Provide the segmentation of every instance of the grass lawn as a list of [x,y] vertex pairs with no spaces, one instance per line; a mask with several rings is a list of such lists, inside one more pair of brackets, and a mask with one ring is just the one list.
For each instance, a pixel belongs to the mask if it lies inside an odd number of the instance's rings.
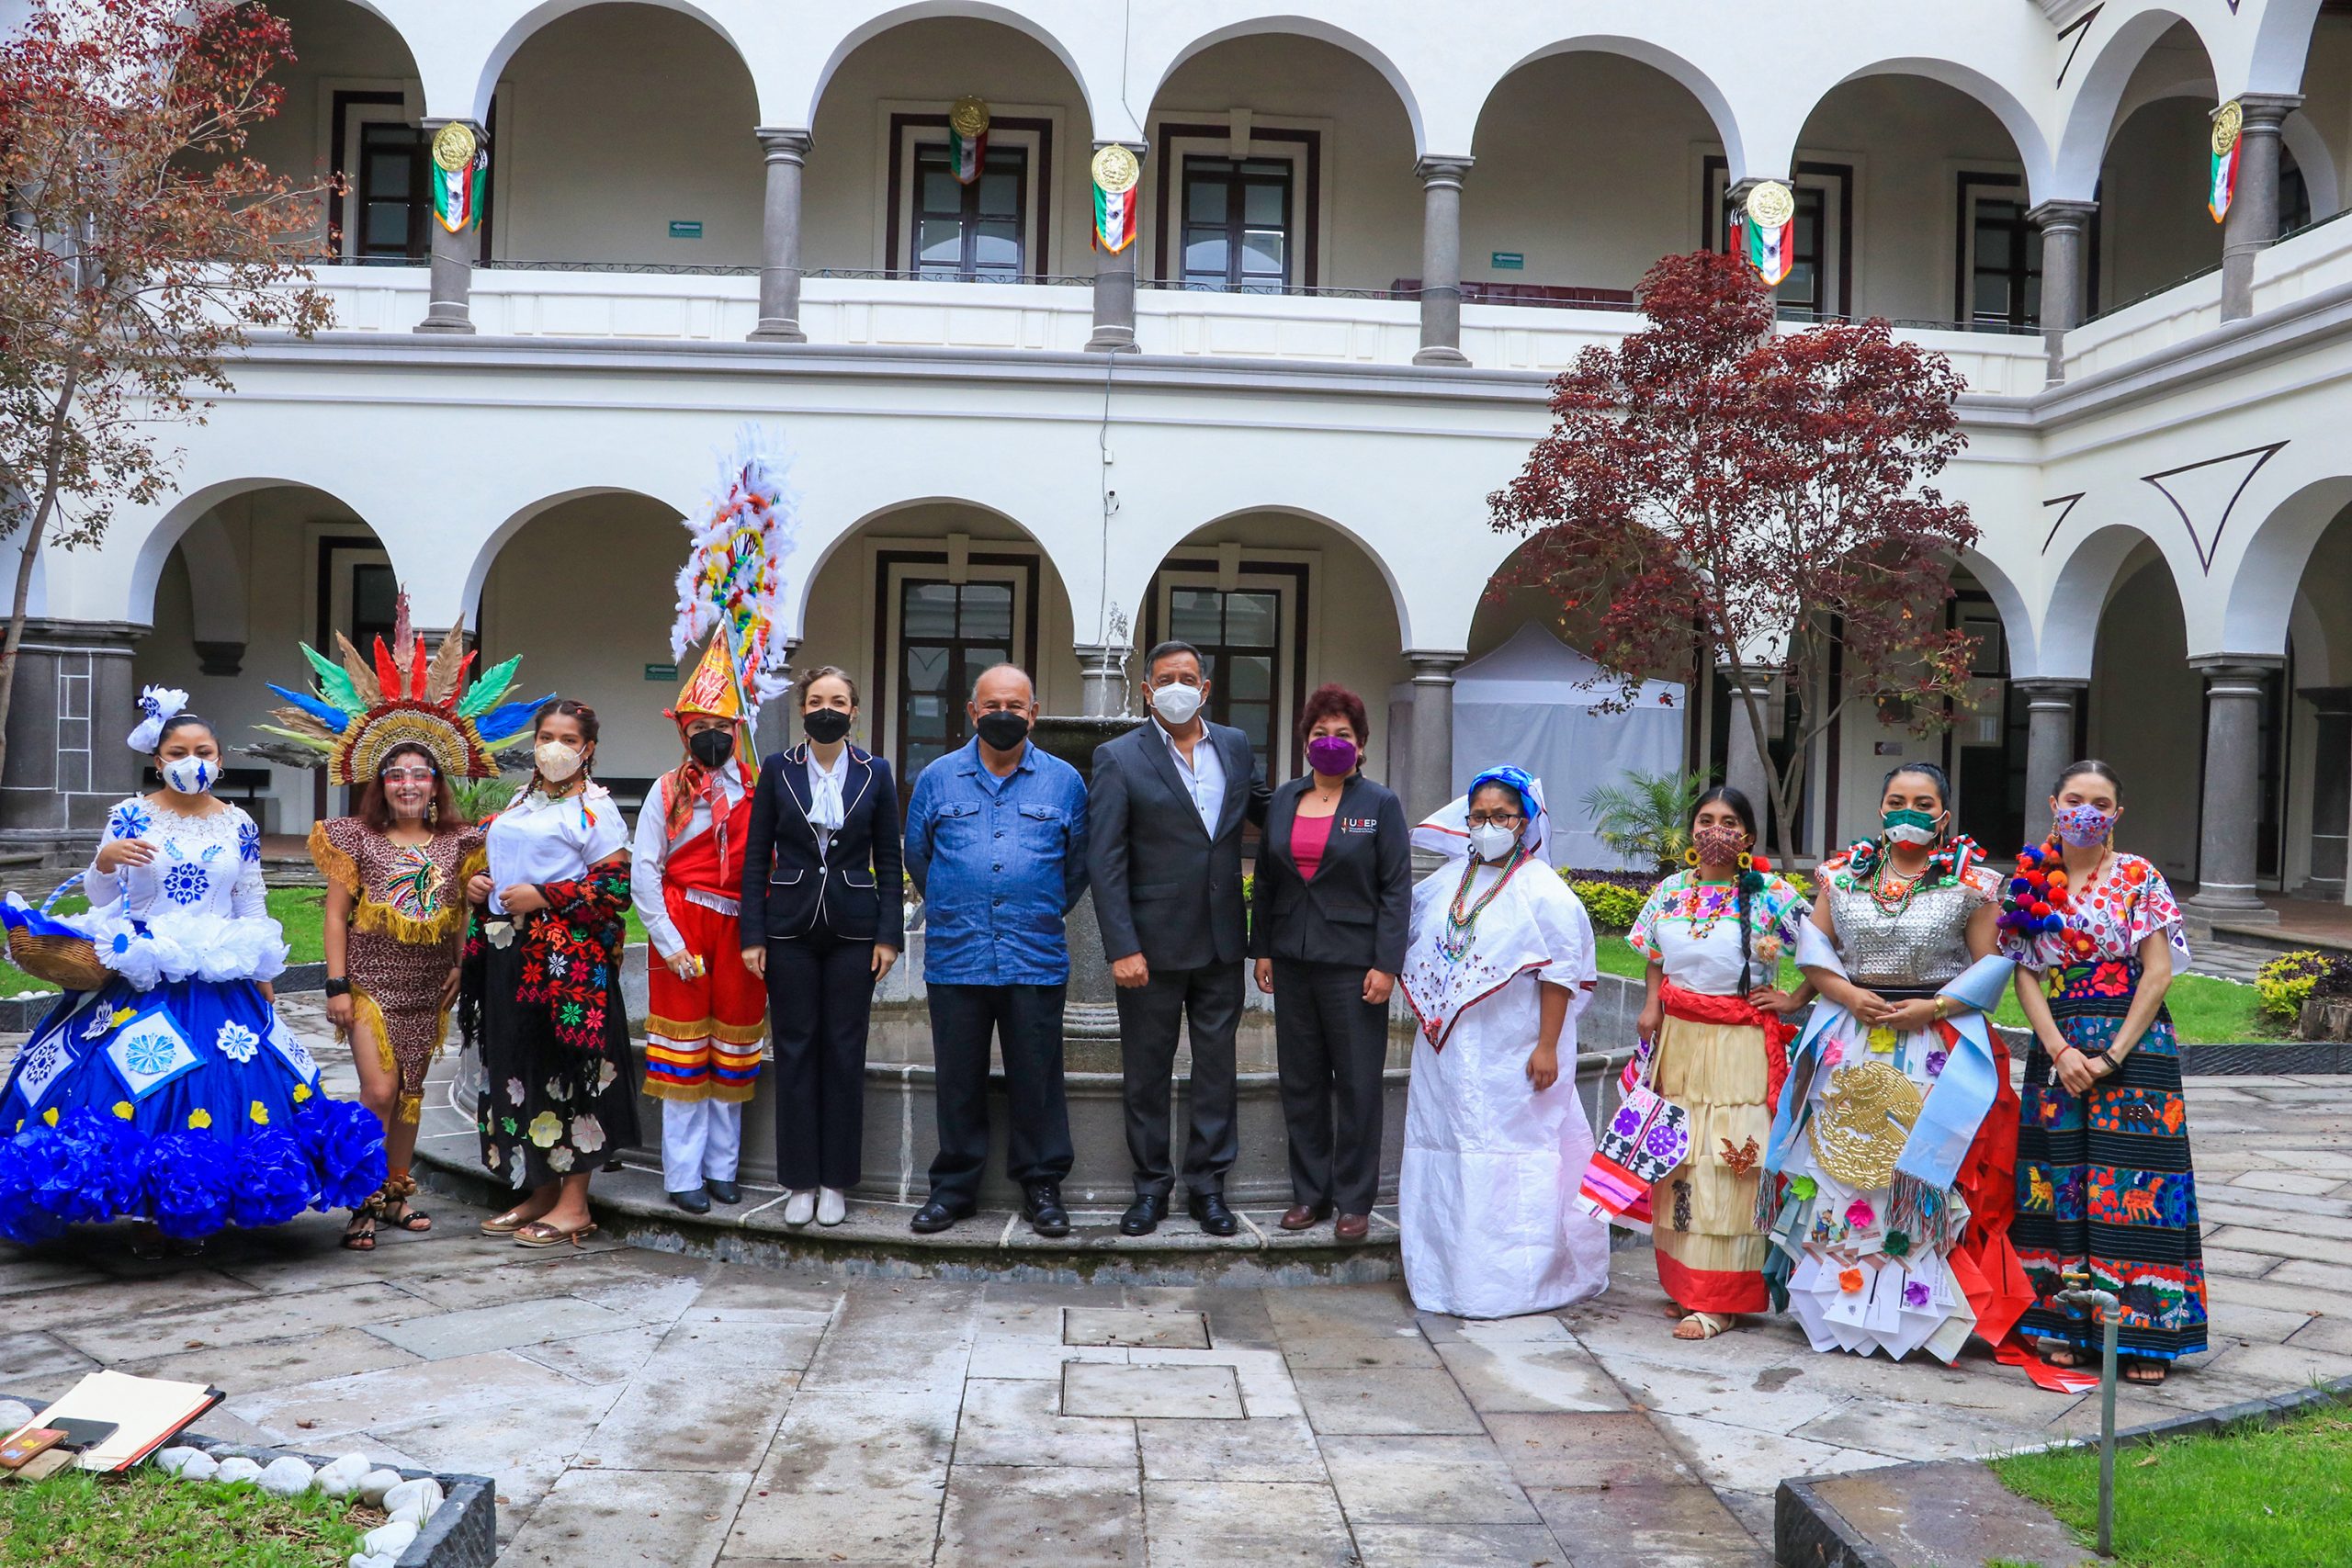
[[[2256,987],[2202,975],[2177,975],[2167,997],[2178,1039],[2185,1043],[2246,1043],[2287,1038],[2288,1025],[2260,1014]],[[1599,936],[1598,963],[1601,972],[1639,980],[1646,964],[1620,933],[1602,932]],[[2013,992],[2006,997],[1995,1018],[2001,1024],[2022,1028],[2026,1021]],[[1802,980],[1792,963],[1782,959],[1780,985],[1788,989]]]
[[[2115,1512],[2116,1562],[2122,1568],[2303,1568],[2352,1562],[2352,1420],[2342,1407],[2330,1405],[2279,1427],[2175,1439],[2148,1450],[2119,1450]],[[2016,1456],[1993,1461],[1996,1474],[2011,1489],[2047,1506],[2086,1542],[2095,1539],[2098,1458],[2094,1448]]]
[[248,1485],[183,1484],[144,1467],[127,1476],[104,1476],[71,1470],[38,1483],[0,1484],[0,1564],[107,1564],[110,1568],[211,1568],[218,1563],[240,1568],[341,1568],[358,1549],[363,1530],[382,1522],[382,1515],[314,1494],[290,1500],[271,1497]]

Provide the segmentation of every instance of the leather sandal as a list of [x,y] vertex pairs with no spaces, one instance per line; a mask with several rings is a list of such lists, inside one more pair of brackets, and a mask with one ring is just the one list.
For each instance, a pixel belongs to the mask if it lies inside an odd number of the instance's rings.
[[434,1222],[430,1214],[411,1205],[408,1200],[417,1192],[418,1187],[413,1178],[406,1178],[388,1182],[378,1199],[377,1217],[385,1223],[410,1234],[424,1234],[431,1231]]
[[[1678,1325],[1673,1337],[1683,1341],[1705,1341],[1741,1326],[1738,1314],[1719,1314],[1693,1311],[1686,1315]],[[1681,1332],[1686,1327],[1695,1328],[1697,1332],[1687,1334]]]
[[575,1249],[580,1247],[583,1238],[595,1233],[599,1227],[593,1220],[569,1229],[557,1227],[543,1221],[534,1221],[523,1225],[514,1233],[514,1241],[518,1247],[533,1249],[554,1247],[568,1241]]
[[518,1210],[512,1210],[480,1224],[480,1231],[483,1235],[494,1237],[512,1236],[529,1224],[536,1223],[524,1218]]

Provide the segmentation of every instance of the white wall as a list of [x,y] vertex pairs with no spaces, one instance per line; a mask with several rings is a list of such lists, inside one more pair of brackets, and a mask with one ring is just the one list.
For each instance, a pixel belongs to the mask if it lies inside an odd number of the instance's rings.
[[2101,618],[2089,695],[2089,753],[2110,762],[2123,778],[2126,816],[2118,831],[2118,846],[2153,860],[2169,878],[2193,879],[2197,862],[2203,734],[2202,681],[2188,665],[2181,605],[2163,562],[2150,558],[2143,565],[2128,566]]

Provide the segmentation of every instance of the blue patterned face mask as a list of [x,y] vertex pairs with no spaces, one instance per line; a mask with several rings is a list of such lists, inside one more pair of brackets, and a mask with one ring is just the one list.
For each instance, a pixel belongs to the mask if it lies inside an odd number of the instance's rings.
[[159,771],[165,784],[175,792],[186,795],[199,795],[208,793],[219,777],[218,764],[210,759],[192,755],[174,759],[162,764]]

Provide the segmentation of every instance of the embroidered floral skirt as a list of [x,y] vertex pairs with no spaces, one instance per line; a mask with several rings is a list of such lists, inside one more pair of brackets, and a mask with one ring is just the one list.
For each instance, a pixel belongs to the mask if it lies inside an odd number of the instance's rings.
[[1654,1243],[1660,1281],[1673,1301],[1687,1310],[1718,1314],[1764,1312],[1770,1305],[1762,1272],[1770,1242],[1758,1214],[1761,1156],[1771,1134],[1771,1066],[1763,1030],[1753,1025],[1712,1023],[1679,1018],[1668,1013],[1657,1042],[1656,1089],[1688,1111],[1691,1156],[1655,1184],[1651,1197]]
[[505,948],[487,947],[479,1039],[483,1080],[476,1115],[485,1167],[518,1190],[528,1190],[570,1175],[600,1169],[624,1146],[639,1142],[638,1098],[616,965],[611,965],[603,1042],[592,1051],[567,1044],[556,1038],[545,1006],[517,1000],[525,947],[519,941]]
[[[2011,1235],[2036,1298],[2018,1323],[2020,1333],[2097,1351],[2100,1335],[2086,1314],[2056,1303],[2066,1270],[2087,1269],[2091,1286],[2116,1293],[2123,1309],[2118,1348],[2127,1356],[2166,1360],[2207,1348],[2207,1293],[2191,1156],[2177,1044],[2168,1013],[2161,1012],[2116,1072],[2081,1097],[2066,1091],[2038,1041],[2027,1057],[2018,1141],[2017,1207]],[[2106,1051],[2128,1011],[2141,968],[2135,960],[2064,968],[2049,1004],[2066,1041],[2093,1056]]]

